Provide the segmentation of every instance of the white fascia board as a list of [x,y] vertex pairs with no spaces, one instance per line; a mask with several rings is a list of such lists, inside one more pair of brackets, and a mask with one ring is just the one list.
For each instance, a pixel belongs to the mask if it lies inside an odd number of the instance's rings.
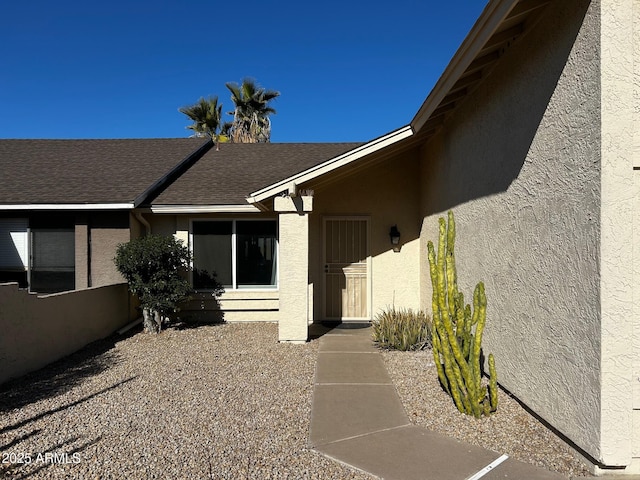
[[206,213],[251,213],[260,212],[260,209],[253,205],[159,205],[155,206],[151,205],[151,213],[166,214],[183,214]]
[[333,158],[323,163],[306,170],[296,175],[287,178],[255,192],[251,193],[247,200],[251,204],[260,202],[268,198],[276,195],[287,188],[293,182],[297,184],[301,184],[337,169],[398,142],[413,135],[413,128],[408,125],[358,147],[350,151]]
[[489,2],[467,36],[464,40],[430,93],[410,123],[418,132],[428,120],[433,112],[466,70],[509,13],[518,2],[514,0],[497,0]]
[[9,210],[13,211],[18,210],[100,210],[118,210],[131,209],[135,208],[134,203],[104,203],[102,204],[18,204],[4,205],[0,204],[0,210]]

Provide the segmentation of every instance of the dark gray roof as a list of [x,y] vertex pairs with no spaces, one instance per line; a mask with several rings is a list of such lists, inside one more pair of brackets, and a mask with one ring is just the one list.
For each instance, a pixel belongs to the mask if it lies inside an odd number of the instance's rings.
[[131,203],[144,197],[154,185],[165,177],[193,153],[206,146],[207,142],[202,139],[181,138],[177,139],[127,139],[105,140],[0,140],[0,210],[2,205]]
[[246,205],[246,197],[253,192],[326,161],[361,145],[361,143],[285,143],[251,144],[226,144],[222,143],[218,152],[213,147],[200,160],[155,198],[151,201],[151,205]]

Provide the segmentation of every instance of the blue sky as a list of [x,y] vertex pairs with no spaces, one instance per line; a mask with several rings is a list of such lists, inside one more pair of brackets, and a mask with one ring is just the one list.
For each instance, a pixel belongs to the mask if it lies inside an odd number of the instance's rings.
[[268,2],[249,0],[239,3],[129,0],[102,1],[14,1],[4,3],[0,11],[0,138],[126,138],[187,137],[189,121],[177,109],[196,102],[201,96],[219,95],[225,112],[233,109],[225,83],[251,77],[264,87],[282,92],[273,105],[277,113],[272,119],[272,142],[366,141],[408,124],[485,6],[486,0],[403,0],[387,1],[369,0],[308,2],[287,0]]

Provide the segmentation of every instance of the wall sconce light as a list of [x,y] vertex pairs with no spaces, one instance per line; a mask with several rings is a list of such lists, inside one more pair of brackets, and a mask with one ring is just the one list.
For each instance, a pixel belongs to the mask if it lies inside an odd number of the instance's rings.
[[390,240],[393,247],[393,251],[395,252],[399,252],[400,250],[400,233],[397,227],[397,225],[393,225],[390,229],[389,234]]

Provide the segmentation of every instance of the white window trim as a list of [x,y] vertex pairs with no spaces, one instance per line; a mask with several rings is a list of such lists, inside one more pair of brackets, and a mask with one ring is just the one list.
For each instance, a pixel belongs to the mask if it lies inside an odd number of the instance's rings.
[[[193,218],[189,220],[189,248],[192,255],[191,265],[191,270],[189,274],[189,279],[193,287],[193,247],[194,243],[193,234],[193,226],[194,222],[232,222],[231,246],[232,264],[232,286],[228,287],[224,287],[226,291],[241,292],[273,292],[279,290],[280,261],[279,240],[279,225],[277,219],[267,218],[216,218],[212,219],[202,218]],[[237,254],[236,256],[237,248],[236,225],[238,221],[271,221],[275,223],[276,227],[276,284],[272,286],[258,286],[242,287],[238,288],[237,281]],[[196,290],[205,293],[213,290],[208,289]]]

